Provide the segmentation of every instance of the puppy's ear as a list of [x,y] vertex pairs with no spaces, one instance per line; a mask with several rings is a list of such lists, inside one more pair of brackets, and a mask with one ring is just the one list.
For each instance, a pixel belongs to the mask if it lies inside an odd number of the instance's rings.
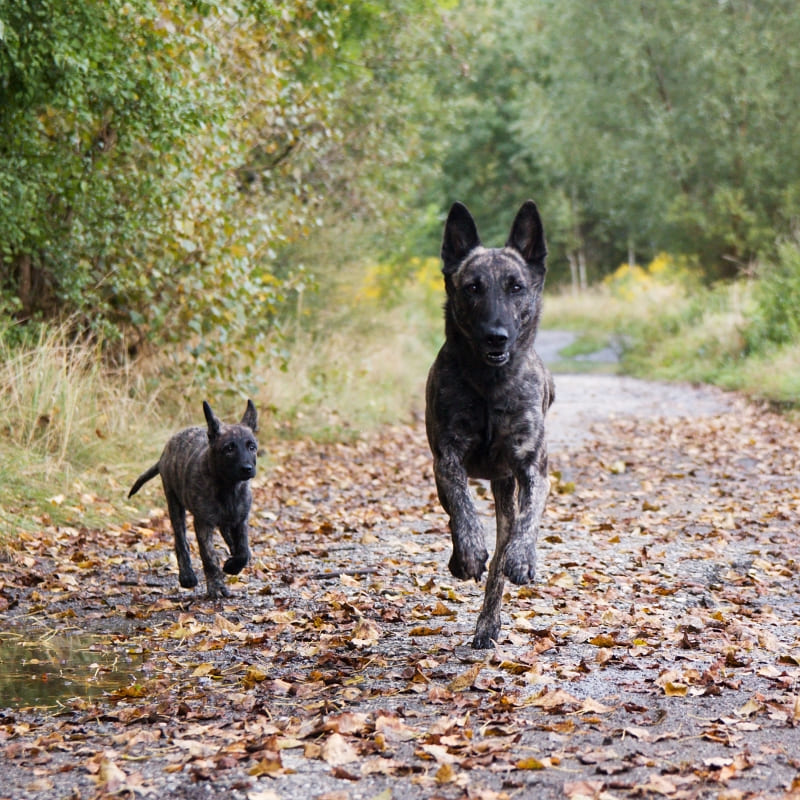
[[522,206],[515,217],[506,246],[517,250],[529,266],[543,275],[546,269],[545,262],[547,251],[543,227],[537,207],[532,200],[528,200]]
[[475,222],[465,205],[459,202],[455,202],[449,212],[445,227],[441,252],[444,274],[449,275],[453,273],[469,252],[481,244]]
[[220,421],[214,414],[210,406],[207,401],[203,401],[203,407],[204,413],[208,426],[208,438],[210,442],[214,441],[220,433],[221,425]]
[[243,417],[240,423],[250,428],[254,433],[258,431],[257,412],[252,400],[248,399],[247,403],[247,407]]

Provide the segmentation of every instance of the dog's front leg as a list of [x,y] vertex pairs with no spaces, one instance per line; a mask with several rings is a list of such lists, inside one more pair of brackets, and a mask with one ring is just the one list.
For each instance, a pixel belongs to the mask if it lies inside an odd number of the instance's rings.
[[453,544],[453,554],[449,563],[449,569],[454,576],[463,580],[474,579],[478,581],[484,572],[488,558],[483,528],[469,490],[467,472],[460,460],[454,457],[443,456],[435,460],[434,468],[437,490],[440,501],[448,516]]
[[248,536],[248,526],[246,521],[230,527],[226,526],[221,528],[222,535],[228,545],[230,553],[230,557],[224,562],[223,571],[227,574],[231,575],[238,574],[249,563],[250,555]]
[[495,552],[489,568],[483,604],[477,623],[475,636],[471,647],[478,649],[485,649],[491,647],[493,642],[498,640],[501,626],[501,613],[502,597],[505,580],[503,569],[506,550],[514,524],[515,510],[515,479],[511,478],[491,482],[491,486],[495,502],[496,522],[497,530]]
[[549,490],[546,453],[541,452],[535,465],[518,475],[518,515],[507,546],[503,573],[514,583],[520,585],[532,582],[535,578],[537,558],[536,551],[539,525],[544,509]]
[[207,598],[212,599],[230,596],[230,592],[225,585],[224,578],[213,543],[214,526],[195,518],[195,528],[207,586]]
[[191,564],[190,554],[186,534],[186,510],[175,494],[166,490],[169,517],[173,528],[175,549],[179,570],[179,584],[185,588],[192,588],[196,586],[198,581]]

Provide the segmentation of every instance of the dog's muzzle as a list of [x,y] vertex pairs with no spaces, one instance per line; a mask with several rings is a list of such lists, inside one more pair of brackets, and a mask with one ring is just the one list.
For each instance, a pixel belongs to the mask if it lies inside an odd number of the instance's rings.
[[252,479],[256,473],[256,469],[254,465],[242,465],[239,470],[239,478],[243,481]]
[[503,326],[498,326],[487,331],[484,337],[484,346],[483,357],[487,364],[491,366],[502,366],[510,359],[509,344],[509,338],[508,331]]

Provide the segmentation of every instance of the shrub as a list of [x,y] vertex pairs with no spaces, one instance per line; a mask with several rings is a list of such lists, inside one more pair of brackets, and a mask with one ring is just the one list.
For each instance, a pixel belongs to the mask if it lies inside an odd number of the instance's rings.
[[783,345],[800,340],[800,239],[793,238],[779,242],[776,263],[766,264],[760,268],[755,289],[756,308],[751,323],[745,332],[749,348],[757,352],[778,345]]

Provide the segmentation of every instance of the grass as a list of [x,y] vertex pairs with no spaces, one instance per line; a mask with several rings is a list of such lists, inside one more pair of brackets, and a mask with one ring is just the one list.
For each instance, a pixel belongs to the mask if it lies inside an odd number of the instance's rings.
[[[127,367],[110,371],[103,367],[97,344],[73,342],[67,325],[42,329],[37,339],[25,345],[8,346],[6,337],[0,337],[0,396],[3,402],[0,412],[0,501],[5,531],[35,527],[43,514],[54,524],[88,524],[96,520],[95,505],[89,498],[118,492],[139,451],[134,442],[146,426],[157,425],[156,398],[143,392],[143,378]],[[79,507],[64,501],[66,496],[84,497]]]
[[407,419],[421,412],[427,371],[442,338],[441,300],[411,292],[402,301],[388,305],[366,302],[359,308],[333,314],[327,313],[315,318],[313,327],[298,328],[289,346],[285,364],[265,365],[265,396],[261,401],[268,414],[265,422],[282,435],[333,439],[357,435],[380,424]]
[[[240,419],[244,406],[239,396],[216,396],[212,386],[194,387],[172,370],[168,355],[159,354],[112,369],[104,366],[97,343],[71,341],[68,326],[43,328],[39,338],[24,345],[3,345],[10,337],[0,337],[0,540],[22,530],[34,532],[44,524],[104,526],[115,512],[120,525],[133,508],[146,509],[147,497],[126,500],[127,490],[137,475],[154,462],[170,433],[189,424],[204,424],[200,404],[206,395],[222,419]],[[409,284],[408,293],[388,304],[379,298],[363,299],[355,309],[335,300],[335,291],[347,292],[345,284],[329,293],[327,306],[338,310],[316,313],[283,345],[284,360],[258,365],[265,389],[253,398],[259,408],[262,443],[277,436],[337,439],[352,437],[383,423],[404,420],[422,412],[424,380],[441,336],[441,295],[427,286]]]
[[713,384],[786,409],[796,409],[800,404],[800,342],[754,348],[749,344],[757,306],[758,282],[744,279],[708,287],[687,287],[679,283],[647,285],[632,298],[618,295],[606,284],[579,295],[559,294],[547,298],[543,323],[548,326],[574,330],[580,334],[565,357],[585,354],[614,343],[623,343],[620,369],[627,374],[649,379]]

